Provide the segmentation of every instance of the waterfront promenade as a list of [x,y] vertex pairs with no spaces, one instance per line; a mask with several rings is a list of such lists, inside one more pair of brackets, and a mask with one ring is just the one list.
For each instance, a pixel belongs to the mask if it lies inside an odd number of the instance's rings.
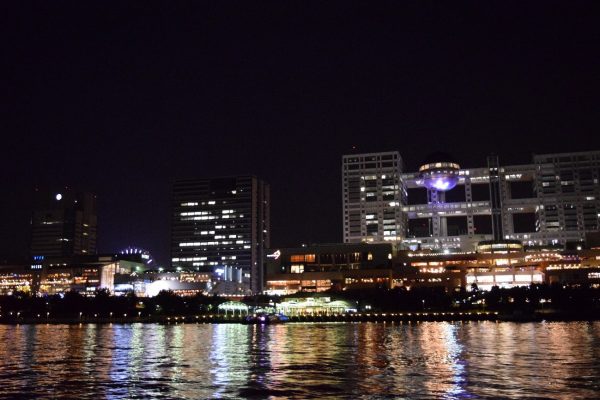
[[[355,323],[374,322],[378,323],[393,322],[423,322],[486,321],[540,322],[545,321],[587,321],[600,320],[600,313],[581,313],[577,314],[561,312],[550,310],[542,310],[534,313],[499,313],[498,311],[422,312],[368,313],[320,314],[306,314],[290,316],[286,323],[313,323],[326,322]],[[210,314],[188,315],[115,315],[110,316],[94,315],[82,315],[76,318],[61,317],[57,318],[43,315],[24,317],[13,314],[0,317],[0,324],[109,324],[114,323],[121,324],[144,323],[174,324],[189,323],[245,323],[246,314]]]

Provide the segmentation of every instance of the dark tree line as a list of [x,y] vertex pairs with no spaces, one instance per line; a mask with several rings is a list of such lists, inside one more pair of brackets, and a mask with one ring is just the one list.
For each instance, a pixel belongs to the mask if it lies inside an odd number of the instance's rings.
[[76,318],[81,316],[116,317],[140,315],[138,316],[161,315],[189,315],[216,312],[218,305],[227,300],[221,297],[198,295],[190,297],[181,297],[170,291],[162,291],[157,296],[150,298],[141,298],[132,293],[122,296],[111,296],[107,290],[99,290],[91,296],[84,296],[77,292],[67,292],[63,294],[39,297],[28,293],[16,293],[11,296],[0,296],[0,314],[4,316],[18,314],[24,318],[42,316],[50,316],[54,318]]
[[[506,289],[494,288],[490,291],[481,291],[474,285],[471,290],[447,291],[444,287],[416,288],[409,289],[402,287],[391,289],[381,288],[350,290],[341,292],[309,293],[300,293],[284,297],[262,295],[247,297],[240,300],[248,305],[258,307],[280,302],[290,297],[328,296],[334,299],[342,299],[354,304],[359,311],[371,310],[384,312],[405,311],[436,311],[485,310],[502,312],[552,310],[575,313],[588,312],[600,312],[600,288],[580,287],[561,285],[547,285],[543,284]],[[0,314],[4,317],[17,315],[24,318],[46,317],[59,318],[75,318],[83,316],[109,317],[136,316],[159,316],[211,314],[218,312],[218,305],[228,300],[227,298],[200,294],[189,297],[181,297],[170,291],[163,291],[153,298],[141,298],[132,293],[122,296],[111,296],[107,290],[99,290],[92,296],[84,296],[77,292],[68,292],[60,295],[38,296],[27,293],[18,292],[10,296],[0,296]]]
[[517,310],[530,311],[538,310],[585,311],[600,310],[600,288],[581,287],[569,286],[559,284],[551,285],[540,284],[503,289],[496,287],[489,291],[480,291],[475,284],[470,290],[448,291],[442,287],[428,287],[407,289],[403,287],[391,289],[366,289],[343,291],[343,298],[358,305],[359,309],[369,306],[374,310],[386,312],[401,311],[417,311],[484,310],[510,312]]

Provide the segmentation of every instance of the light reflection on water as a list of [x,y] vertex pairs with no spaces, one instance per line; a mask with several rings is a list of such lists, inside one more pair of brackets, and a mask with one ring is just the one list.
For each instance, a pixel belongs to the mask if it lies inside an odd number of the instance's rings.
[[291,324],[270,326],[220,325],[156,325],[152,324],[112,325],[36,325],[0,326],[0,398],[30,397],[99,398],[175,398],[190,399],[213,398],[399,398],[600,398],[600,323],[459,323],[425,322],[398,324],[365,323],[355,324]]

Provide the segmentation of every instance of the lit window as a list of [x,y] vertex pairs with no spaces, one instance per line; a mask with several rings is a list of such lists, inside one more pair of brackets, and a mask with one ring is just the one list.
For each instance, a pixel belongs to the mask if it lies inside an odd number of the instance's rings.
[[300,264],[292,264],[291,267],[290,272],[293,273],[303,273],[304,271],[304,265]]

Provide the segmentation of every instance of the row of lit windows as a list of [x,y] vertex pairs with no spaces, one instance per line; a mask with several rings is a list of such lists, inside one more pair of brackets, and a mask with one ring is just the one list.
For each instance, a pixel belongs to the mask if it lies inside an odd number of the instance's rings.
[[209,211],[196,211],[192,212],[181,212],[180,215],[183,216],[187,216],[204,215],[209,215]]
[[[212,247],[210,250],[210,251],[224,250],[233,250],[237,251],[241,249],[248,250],[246,249],[251,249],[251,245],[246,245],[246,244],[242,246],[232,247],[222,247],[224,248],[218,247]],[[192,250],[199,250],[199,248],[195,247],[193,247]],[[208,247],[203,249],[205,251],[209,251]],[[179,261],[183,261],[183,259],[182,259]],[[179,251],[184,251],[182,250],[181,250]]]
[[[234,244],[234,243],[233,241],[208,241],[206,242],[185,242],[179,243],[179,247],[186,247],[207,246],[213,246],[221,244],[226,245],[230,244]],[[235,244],[239,244],[250,243],[249,241],[239,240],[235,240]]]
[[316,259],[316,258],[315,254],[306,254],[302,255],[291,255],[290,257],[290,261],[293,262],[305,262],[314,263]]
[[[189,207],[193,206],[197,206],[200,204],[197,202],[185,202],[180,204],[182,205],[180,206]],[[206,202],[202,202],[201,205],[207,205],[205,204],[211,205],[215,205],[215,201],[210,201]]]
[[345,284],[367,283],[385,283],[389,281],[389,279],[387,278],[345,278]]
[[[215,234],[215,231],[213,230],[209,230],[211,231],[200,231],[200,235],[204,235]],[[215,225],[215,229],[227,229],[227,226],[225,225]],[[241,238],[244,236],[240,235],[229,235],[229,238]],[[223,237],[216,237],[215,235],[215,238],[225,238],[225,236],[224,235],[220,235]],[[235,228],[235,225],[233,225],[229,227],[231,228]]]
[[[182,216],[181,221],[198,221],[209,220],[213,220],[221,218],[224,219],[229,219],[237,217],[234,215],[229,214],[225,214],[220,216],[208,215],[189,217],[190,216],[183,217]],[[244,218],[244,214],[240,214],[238,218]]]
[[172,258],[172,261],[175,262],[196,261],[200,261],[207,260],[207,257],[190,257],[186,258]]
[[[290,261],[296,263],[302,262],[311,263],[315,263],[316,259],[316,254],[305,254],[303,255],[290,255]],[[360,261],[360,253],[353,253],[350,257],[355,261]],[[366,257],[368,261],[373,261],[373,255],[370,251]],[[321,260],[323,263],[323,258],[327,258],[331,255],[321,255]],[[344,260],[340,262],[346,262],[345,258]],[[390,254],[388,258],[391,258],[391,254]]]
[[503,282],[508,283],[515,282],[540,282],[544,279],[541,273],[533,273],[526,275],[491,275],[469,276],[468,275],[466,279],[468,284],[473,283],[482,283]]
[[[215,235],[214,238],[216,239],[237,238],[238,236],[238,235],[233,234],[231,235]],[[243,236],[239,236],[241,238]]]

